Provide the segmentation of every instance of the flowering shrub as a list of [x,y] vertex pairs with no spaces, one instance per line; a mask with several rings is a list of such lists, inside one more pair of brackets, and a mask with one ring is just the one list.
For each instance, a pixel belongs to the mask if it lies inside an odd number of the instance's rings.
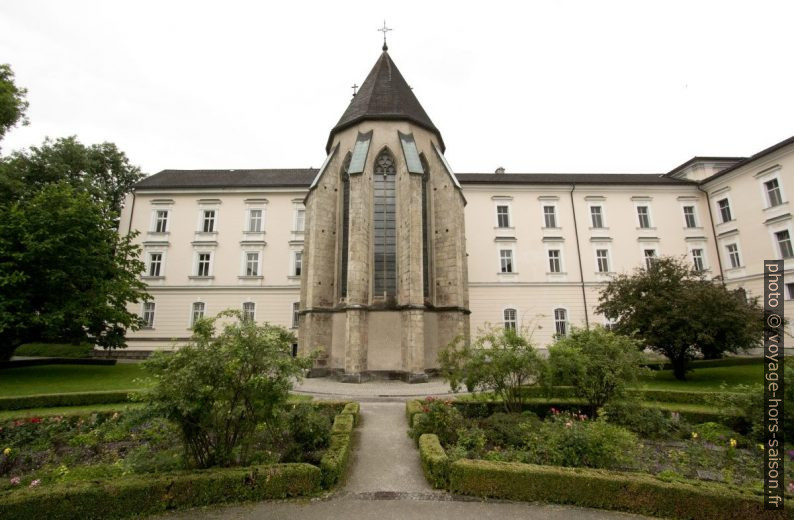
[[423,403],[422,408],[422,413],[415,415],[414,419],[414,423],[409,431],[410,436],[417,441],[422,434],[428,433],[437,434],[442,445],[452,445],[456,443],[458,438],[458,430],[465,427],[465,422],[463,417],[459,410],[453,406],[452,402],[448,400],[441,400],[431,397],[427,397]]

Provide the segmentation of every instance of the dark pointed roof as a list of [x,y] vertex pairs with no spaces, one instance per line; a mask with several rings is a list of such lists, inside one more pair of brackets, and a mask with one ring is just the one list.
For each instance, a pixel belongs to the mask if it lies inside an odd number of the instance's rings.
[[443,141],[439,131],[432,122],[387,52],[384,50],[337,124],[330,132],[326,151],[330,151],[333,135],[337,132],[366,120],[405,120],[415,124],[435,133],[438,137],[440,146],[443,152],[444,148]]

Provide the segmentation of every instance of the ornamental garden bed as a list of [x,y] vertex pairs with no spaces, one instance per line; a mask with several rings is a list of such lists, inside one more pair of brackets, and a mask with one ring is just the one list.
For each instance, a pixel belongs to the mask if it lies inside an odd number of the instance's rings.
[[[408,401],[406,410],[411,426],[409,433],[418,443],[424,472],[429,482],[435,487],[466,495],[572,504],[667,517],[704,519],[751,518],[764,514],[764,518],[794,518],[794,507],[778,513],[763,512],[762,449],[750,432],[738,432],[719,422],[691,422],[684,414],[619,402],[605,407],[600,418],[587,417],[572,403],[542,408],[536,403],[521,413],[504,413],[498,403],[463,401],[445,401],[429,398],[424,401]],[[794,462],[786,467],[786,482],[794,481]],[[793,485],[786,495],[790,505],[794,499]],[[786,461],[794,459],[794,451],[787,450]]]
[[65,416],[31,417],[0,421],[0,518],[113,518],[216,503],[310,495],[334,486],[344,474],[349,458],[353,429],[358,417],[359,404],[351,402],[312,402],[289,405],[273,424],[261,424],[251,444],[241,448],[249,451],[246,466],[202,469],[191,469],[177,427],[166,419],[150,416],[144,409]]

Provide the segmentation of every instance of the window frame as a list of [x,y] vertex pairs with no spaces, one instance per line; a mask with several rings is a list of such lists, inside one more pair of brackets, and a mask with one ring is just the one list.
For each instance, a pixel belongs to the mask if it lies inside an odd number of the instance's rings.
[[[517,308],[514,306],[508,306],[502,309],[502,318],[503,328],[506,330],[511,329],[509,330],[517,331],[518,327],[518,317]],[[512,314],[512,320],[508,318],[508,314],[510,311]]]
[[[189,319],[189,328],[192,328],[199,319],[203,318],[206,314],[206,303],[201,300],[197,300],[191,303]],[[200,314],[198,317],[196,316],[197,310],[197,305],[201,306],[200,310]]]
[[[643,245],[642,248],[642,256],[645,269],[650,269],[651,265],[654,260],[658,260],[658,248],[655,246],[652,247]],[[648,256],[648,252],[652,252],[652,255]]]
[[[764,193],[766,205],[766,208],[773,208],[784,204],[785,202],[784,194],[781,180],[779,175],[773,175],[768,178],[761,180],[762,186]],[[774,205],[770,193],[771,190],[766,185],[773,182],[777,183],[776,189],[777,191],[778,202]]]
[[[242,302],[241,306],[242,316],[244,320],[249,319],[253,322],[256,322],[256,310],[257,306],[255,302],[250,300]],[[245,307],[250,305],[252,307],[250,314]]]
[[[510,205],[505,203],[498,203],[495,205],[496,213],[496,227],[500,229],[508,229],[512,227],[511,224]],[[505,225],[502,225],[501,218],[503,215],[506,221]],[[500,214],[499,209],[504,208],[505,210],[504,215]]]
[[[723,245],[726,256],[726,263],[730,265],[729,269],[739,269],[743,267],[742,258],[740,247],[738,241],[731,241],[733,242],[728,242]],[[736,256],[736,265],[734,265],[733,257],[734,253]],[[732,245],[736,250],[732,252],[730,249]]]
[[[685,229],[697,229],[699,226],[699,221],[697,213],[696,205],[693,201],[692,203],[686,203],[681,205]],[[692,209],[691,217],[692,221],[692,225],[690,225],[688,218],[687,212],[686,211],[688,207]]]
[[[560,306],[556,306],[558,307],[554,307],[552,314],[554,322],[554,338],[560,338],[566,336],[570,333],[570,326],[569,313],[567,308]],[[561,320],[558,316],[558,311],[561,311],[563,315]],[[563,331],[560,333],[560,323],[562,326]]]
[[[170,216],[171,210],[169,209],[153,208],[152,213],[152,222],[151,224],[150,233],[168,233],[170,228]],[[159,229],[161,220],[164,223],[163,229],[161,230]],[[160,217],[159,213],[164,213],[164,217],[162,220]]]
[[[194,263],[195,261],[195,266],[193,271],[195,277],[200,278],[209,278],[213,276],[213,258],[214,256],[213,251],[201,250],[195,252]],[[201,260],[202,255],[208,255],[207,266],[207,270],[206,274],[201,274],[202,258]]]
[[[249,278],[262,277],[262,252],[258,250],[252,250],[248,249],[242,251],[242,272],[241,276]],[[253,274],[249,273],[249,255],[256,255],[255,271]]]
[[[156,302],[153,300],[142,302],[141,313],[141,318],[145,320],[145,325],[142,326],[142,329],[150,330],[155,328],[154,326],[156,315]],[[151,309],[146,308],[151,304]],[[150,316],[147,319],[147,314]]]
[[[704,272],[709,270],[708,264],[706,258],[706,248],[703,246],[696,247],[690,247],[689,251],[690,253],[690,258],[694,267],[696,271],[700,272]],[[696,258],[695,251],[700,251],[699,259],[701,263],[701,267],[702,268],[698,269]]]
[[[503,275],[512,274],[516,274],[515,256],[515,252],[514,248],[510,247],[498,247],[499,274]],[[509,264],[510,270],[504,270],[505,265],[504,262],[506,258],[502,253],[506,253],[504,252],[509,253]]]
[[[217,233],[218,225],[217,218],[218,220],[218,212],[217,208],[200,208],[200,223],[199,232],[208,234],[213,233]],[[208,222],[210,225],[208,230],[207,227]]]
[[[792,243],[792,235],[791,230],[787,227],[772,231],[772,234],[775,242],[778,259],[786,260],[794,258],[794,243]],[[785,254],[781,239],[780,239],[778,235],[783,233],[787,235],[784,240],[787,244],[787,249],[788,255]]]
[[[649,202],[643,201],[635,203],[635,214],[637,218],[637,229],[648,230],[654,228],[652,214],[651,206]],[[640,208],[645,208],[645,216],[647,220],[647,225],[643,225],[643,221],[642,216],[640,212]]]
[[[601,203],[589,203],[588,206],[590,218],[591,229],[607,229],[605,214],[605,205]],[[599,209],[598,216],[600,220],[600,225],[596,226],[594,221],[595,215],[593,212],[594,207]]]
[[[559,229],[561,228],[559,216],[558,205],[556,201],[541,200],[541,204],[542,226],[543,229]],[[551,216],[553,221],[553,225],[551,226],[548,225],[548,218],[549,214]],[[551,208],[552,212],[547,214],[546,210],[547,208]]]
[[[562,249],[563,248],[554,246],[556,247],[549,247],[546,249],[547,255],[547,264],[548,274],[563,274]],[[552,252],[556,253],[556,258],[552,258]],[[554,262],[556,262],[556,271],[554,268]]]
[[290,277],[301,277],[303,270],[303,249],[299,250],[295,250],[291,252],[291,266]]
[[[602,247],[596,246],[594,250],[595,270],[596,274],[602,275],[611,273],[612,262],[611,261],[611,252],[609,247]],[[606,263],[607,270],[603,272],[600,268],[599,255],[599,251],[603,251],[606,253],[604,259]]]
[[[264,208],[258,207],[252,207],[246,209],[246,227],[245,231],[248,233],[260,233],[264,232],[264,224],[265,212]],[[258,222],[258,229],[254,229],[252,225],[254,221],[254,217],[253,216],[254,212],[258,212],[259,215],[257,220]]]
[[305,228],[306,208],[302,206],[297,205],[294,209],[293,222],[293,232],[300,233],[305,232]]
[[[147,259],[148,257],[146,268],[146,277],[151,278],[160,278],[164,276],[165,252],[157,250],[159,251],[147,251]],[[159,255],[159,259],[157,263],[157,273],[155,274],[152,273],[152,268],[155,263],[152,258],[153,255]]]
[[[724,224],[736,220],[736,217],[733,211],[733,206],[732,201],[730,196],[726,193],[714,201],[716,212],[719,217],[719,224]],[[728,215],[730,218],[726,220],[724,217],[723,209],[719,204],[724,201],[728,204],[726,207]]]
[[299,329],[300,306],[300,302],[292,302],[292,329]]

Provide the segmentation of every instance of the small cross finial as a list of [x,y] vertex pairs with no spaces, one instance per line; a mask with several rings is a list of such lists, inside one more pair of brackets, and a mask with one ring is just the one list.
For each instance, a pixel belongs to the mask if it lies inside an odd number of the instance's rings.
[[351,87],[353,90],[353,97],[355,97],[357,93],[357,89],[360,87],[358,85],[354,83],[355,84]]
[[387,27],[386,23],[384,18],[383,27],[377,30],[380,32],[383,32],[383,38],[384,38],[382,50],[387,52],[388,48],[386,41],[386,34],[388,31],[392,31],[393,29]]

